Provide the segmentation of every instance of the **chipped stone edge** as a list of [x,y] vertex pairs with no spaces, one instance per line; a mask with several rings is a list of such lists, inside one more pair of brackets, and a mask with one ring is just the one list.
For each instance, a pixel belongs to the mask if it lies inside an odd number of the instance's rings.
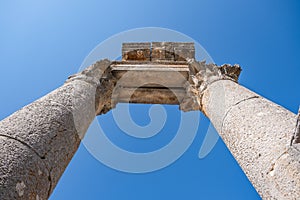
[[202,100],[203,94],[209,85],[217,81],[224,80],[230,80],[237,83],[240,74],[242,70],[238,64],[232,65],[228,64],[224,64],[220,66],[211,63],[206,65],[206,61],[197,61],[194,59],[187,59],[190,70],[190,77],[189,82],[187,82],[185,86],[186,90],[186,95],[180,104],[179,109],[185,112],[190,111],[194,111],[198,110],[203,111],[202,108],[203,107]]
[[292,138],[291,142],[291,146],[300,144],[300,106],[299,108],[297,118],[297,120],[295,130],[294,136]]
[[103,60],[98,61],[87,68],[81,72],[78,73],[70,76],[66,81],[65,84],[69,83],[73,81],[83,81],[90,84],[94,85],[96,87],[95,98],[95,107],[96,115],[99,115],[107,113],[110,110],[115,107],[115,104],[111,101],[112,93],[117,81],[115,77],[112,75],[110,66],[112,62],[111,61],[107,59],[103,59]]

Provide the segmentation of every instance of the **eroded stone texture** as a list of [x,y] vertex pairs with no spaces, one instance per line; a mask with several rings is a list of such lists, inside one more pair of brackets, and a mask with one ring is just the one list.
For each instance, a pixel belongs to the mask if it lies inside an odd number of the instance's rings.
[[123,43],[122,48],[122,60],[125,61],[185,61],[188,59],[195,59],[195,52],[194,43],[190,42],[153,42],[151,43]]
[[204,90],[202,98],[203,111],[209,118],[215,127],[225,143],[247,176],[263,199],[298,199],[300,196],[300,162],[300,151],[296,150],[295,146],[291,146],[291,141],[294,135],[295,127],[296,115],[276,104],[263,98],[257,94],[229,80],[219,80],[208,85],[206,90]]
[[151,61],[169,60],[174,61],[175,59],[174,48],[172,44],[174,43],[170,42],[152,42],[152,46]]
[[64,85],[13,114],[0,122],[0,146],[1,152],[0,179],[0,199],[13,199],[17,198],[26,199],[37,199],[35,198],[47,199],[53,190],[59,179],[79,146],[80,140],[84,135],[90,124],[97,114],[106,112],[110,107],[111,92],[114,85],[113,79],[108,80],[110,63],[107,59],[96,63],[80,73],[70,77]]
[[29,147],[25,144],[17,140],[9,138],[5,136],[1,136],[1,130],[0,133],[0,198],[2,200],[7,200],[18,199],[22,200],[26,199],[35,200],[37,194],[43,199],[48,199],[48,192],[50,189],[51,183],[49,179],[49,172],[43,159],[42,159]]
[[127,60],[144,61],[150,61],[151,47],[151,43],[123,43],[122,46],[122,60]]
[[172,44],[174,49],[174,60],[177,61],[185,61],[189,59],[194,59],[195,57],[195,52],[194,43],[188,43],[190,42],[182,43],[177,42]]
[[241,70],[240,65],[233,65],[225,64],[221,66],[218,66],[214,64],[206,64],[204,60],[203,62],[196,61],[193,59],[189,59],[188,62],[190,67],[190,71],[189,82],[186,86],[186,96],[183,100],[180,105],[180,109],[184,111],[198,110],[202,110],[203,105],[202,104],[202,99],[203,93],[207,87],[209,85],[214,82],[221,80],[231,80],[237,83]]

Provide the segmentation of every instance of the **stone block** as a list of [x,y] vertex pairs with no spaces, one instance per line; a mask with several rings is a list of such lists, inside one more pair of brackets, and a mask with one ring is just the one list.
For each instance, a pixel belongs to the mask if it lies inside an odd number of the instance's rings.
[[147,43],[123,43],[122,48],[122,60],[131,60],[146,61],[150,61],[151,47],[151,43]]
[[195,58],[195,52],[194,43],[190,42],[179,42],[177,43],[173,43],[174,53],[174,60],[177,61],[186,61],[187,58]]
[[174,51],[173,47],[172,42],[152,42],[152,50],[151,59],[152,61],[156,61],[167,60],[174,61]]

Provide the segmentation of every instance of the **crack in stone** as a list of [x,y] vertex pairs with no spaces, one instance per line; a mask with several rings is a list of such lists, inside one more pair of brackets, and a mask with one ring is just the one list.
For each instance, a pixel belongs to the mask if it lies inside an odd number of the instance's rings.
[[222,120],[221,131],[222,134],[223,132],[224,123],[230,111],[236,106],[243,102],[245,102],[252,99],[261,98],[260,96],[256,95],[254,96],[252,96],[241,100],[235,103],[234,105],[230,106],[230,107],[225,114]]
[[49,187],[47,194],[47,199],[50,197],[52,189],[52,180],[51,175],[52,169],[48,170],[49,175],[48,173],[48,180],[50,184]]
[[[34,152],[35,155],[39,157],[44,164],[45,167],[49,174],[48,177],[48,179],[50,183],[48,193],[48,199],[51,193],[52,184],[51,175],[51,169],[50,172],[47,168],[47,165],[44,160],[45,160],[45,156],[40,156],[37,151],[34,150],[36,149],[34,149],[29,145],[21,140],[20,140],[17,138],[12,137],[7,135],[1,134],[0,135],[0,136],[8,138],[16,141],[20,143],[25,146],[33,152]],[[39,173],[41,173],[39,170],[38,175],[42,175]],[[21,197],[23,194],[22,192],[22,194]]]
[[299,110],[298,112],[296,125],[295,130],[295,132],[292,138],[291,142],[291,146],[295,144],[299,144],[300,142],[300,108],[299,106]]
[[3,134],[0,134],[0,136],[8,138],[19,142],[30,149],[31,150],[36,154],[39,158],[44,159],[43,156],[39,155],[39,153],[29,145],[21,140],[17,138]]
[[276,167],[276,162],[282,157],[287,154],[288,154],[288,149],[286,150],[277,157],[274,162],[271,163],[271,166],[268,171],[267,174],[270,174],[272,177],[274,175],[275,165]]

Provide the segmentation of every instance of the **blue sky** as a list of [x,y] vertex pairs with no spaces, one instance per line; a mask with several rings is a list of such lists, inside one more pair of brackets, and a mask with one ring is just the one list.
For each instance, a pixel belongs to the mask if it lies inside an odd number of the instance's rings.
[[[95,1],[10,1],[0,1],[0,50],[1,70],[0,89],[1,93],[0,104],[0,120],[17,110],[60,86],[69,75],[76,73],[84,59],[93,48],[110,36],[129,29],[152,26],[163,27],[179,31],[193,38],[203,46],[217,64],[230,63],[238,63],[243,67],[240,83],[254,91],[296,113],[300,102],[299,84],[300,32],[300,2],[295,0],[285,1],[276,0],[254,1],[229,0],[179,1],[109,1],[105,2]],[[133,174],[116,171],[100,163],[81,145],[57,186],[50,199],[54,200],[67,199],[218,199],[259,199],[258,195],[221,140],[217,144],[207,157],[200,160],[197,155],[210,122],[202,115],[197,135],[192,144],[182,157],[166,168],[148,174]],[[169,116],[165,127],[153,141],[132,141],[120,131],[112,119],[111,112],[97,118],[112,141],[128,150],[151,150],[161,147],[174,137],[180,114],[177,106],[167,106],[166,110]],[[131,108],[132,117],[140,126],[149,124],[148,110],[149,106],[134,104]]]

